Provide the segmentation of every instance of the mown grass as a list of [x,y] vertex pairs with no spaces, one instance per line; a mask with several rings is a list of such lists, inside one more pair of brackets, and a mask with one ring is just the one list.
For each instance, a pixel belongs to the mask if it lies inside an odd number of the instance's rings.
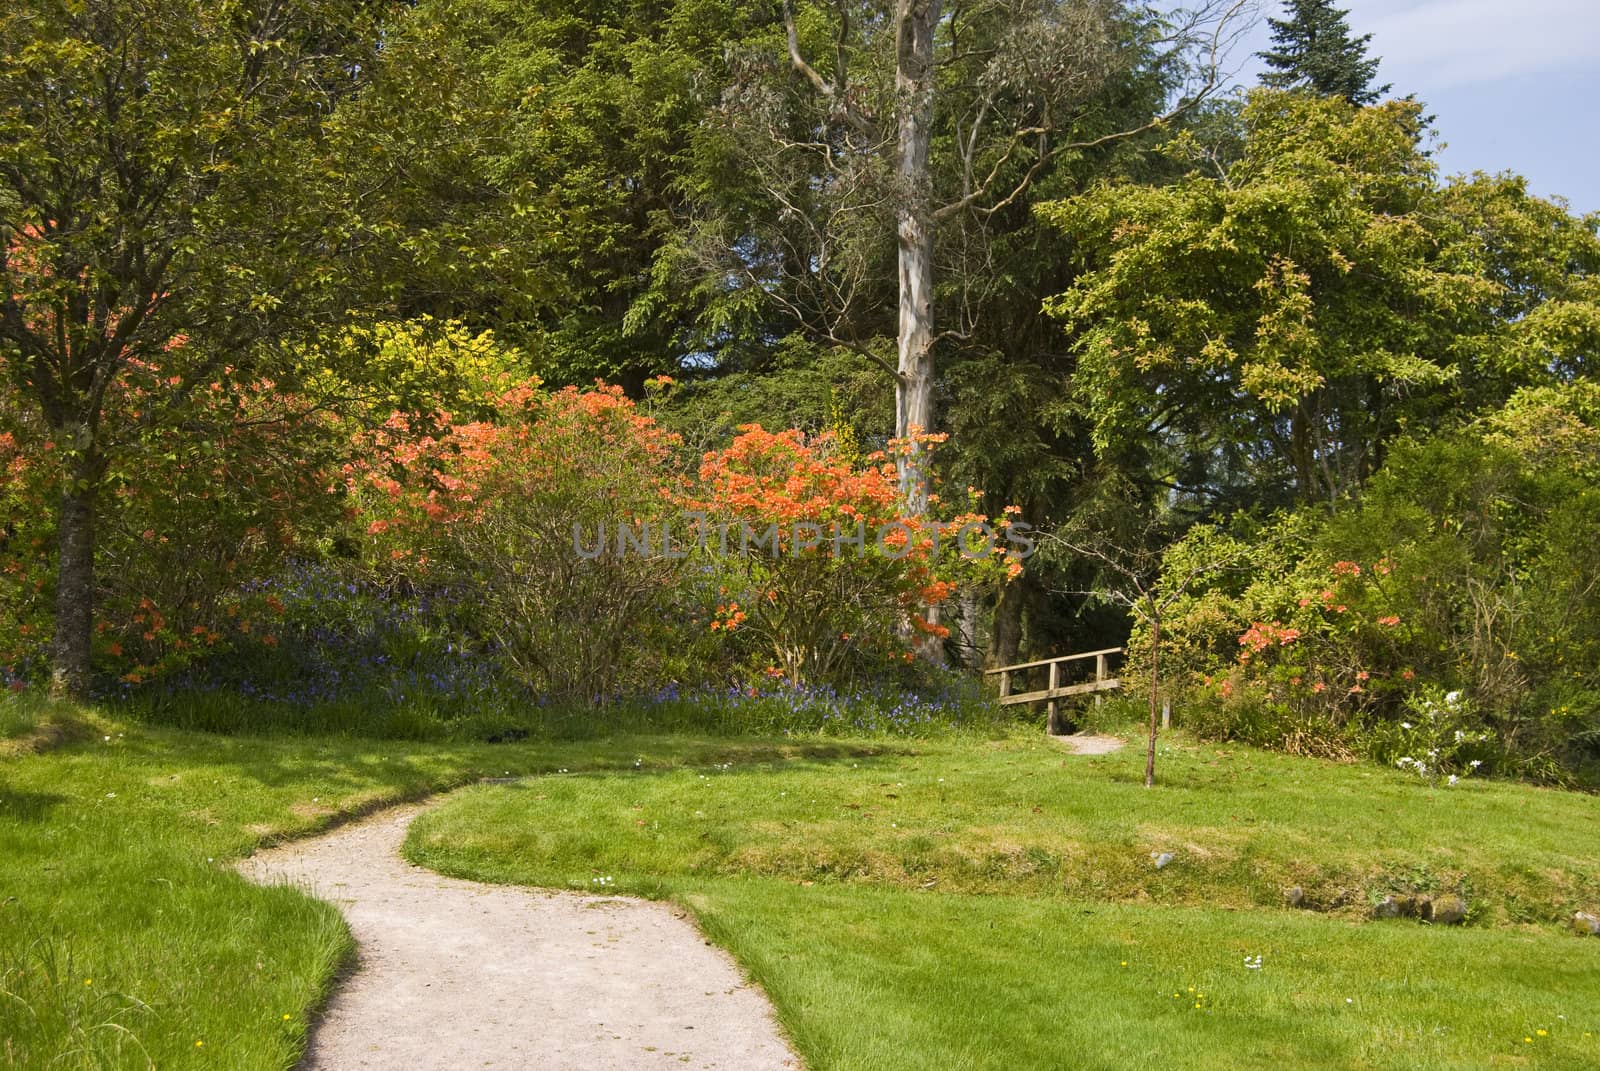
[[[582,885],[593,871],[613,875],[620,886],[646,890],[659,875],[763,876],[820,882],[863,882],[894,888],[1200,906],[1279,907],[1288,888],[1299,886],[1312,908],[1357,918],[1387,893],[1461,893],[1471,908],[1471,923],[1557,924],[1600,903],[1600,797],[1487,780],[1433,788],[1401,773],[1365,764],[1338,764],[1240,748],[1187,744],[1162,747],[1156,790],[1143,788],[1143,754],[1135,747],[1097,758],[1071,755],[1057,744],[1031,733],[998,740],[908,742],[843,763],[809,758],[727,770],[641,769],[617,775],[575,775],[465,793],[419,823],[411,845],[426,862],[499,880]],[[1157,871],[1150,860],[1157,853],[1173,854],[1173,864]]]
[[[407,854],[441,872],[483,880],[584,888],[603,875],[615,890],[676,898],[763,983],[812,1068],[898,1068],[1600,1067],[1600,944],[1565,934],[1556,923],[1573,904],[1600,898],[1595,798],[1488,781],[1438,790],[1382,769],[1187,744],[1163,749],[1160,787],[1145,791],[1133,750],[1099,758],[1070,757],[1048,741],[1020,737],[997,741],[923,741],[845,758],[800,756],[742,766],[568,774],[463,791],[413,825]],[[1463,891],[1475,910],[1462,929],[1357,921],[1371,899],[1389,890]],[[1278,907],[1288,881],[1301,882],[1328,913]],[[1172,851],[1175,862],[1157,871],[1150,852]]]
[[1337,1069],[1592,1068],[1600,1065],[1600,956],[1572,939],[1513,931],[1360,925],[1320,916],[911,892],[863,886],[801,886],[772,879],[719,879],[682,885],[680,895],[715,941],[729,948],[772,995],[784,1023],[813,1071],[916,1069]]
[[[1144,791],[1132,752],[1094,760],[1068,756],[1030,735],[994,739],[969,731],[916,740],[605,734],[622,727],[652,728],[635,714],[585,721],[582,739],[489,744],[434,727],[427,742],[317,734],[316,726],[257,721],[259,733],[223,737],[41,705],[18,718],[74,726],[55,752],[0,757],[0,1068],[289,1068],[350,944],[337,913],[295,891],[250,886],[228,864],[264,841],[307,833],[367,809],[488,776],[525,778],[500,788],[469,788],[420,823],[409,850],[432,866],[481,878],[586,887],[593,876],[614,876],[617,888],[677,898],[768,987],[790,1032],[815,1068],[1372,1066],[1595,1066],[1600,946],[1559,934],[1549,920],[1593,891],[1595,799],[1489,782],[1436,791],[1373,767],[1324,765],[1241,749],[1167,748],[1160,789]],[[1476,906],[1473,927],[1450,931],[1266,909],[1291,875],[1313,889],[1375,873],[1406,887],[1461,885]],[[1153,871],[1148,851],[1174,851],[1174,865]],[[1244,955],[1264,955],[1261,971],[1244,968]],[[369,729],[381,710],[351,721]]]
[[289,1068],[301,1052],[309,1019],[351,947],[337,911],[294,890],[255,888],[228,865],[262,842],[309,832],[383,803],[420,796],[483,775],[522,775],[582,768],[630,767],[642,753],[659,763],[741,762],[776,755],[781,744],[656,737],[619,742],[406,744],[341,737],[304,738],[291,735],[220,737],[112,721],[92,711],[54,709],[44,715],[93,727],[93,738],[46,753],[0,758],[0,1068]]

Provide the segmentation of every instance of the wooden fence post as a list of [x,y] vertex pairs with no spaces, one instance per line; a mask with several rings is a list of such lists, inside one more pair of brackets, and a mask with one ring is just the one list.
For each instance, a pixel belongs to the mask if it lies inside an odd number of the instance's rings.
[[1059,735],[1063,732],[1060,715],[1060,701],[1053,694],[1060,684],[1060,661],[1051,661],[1048,668],[1048,689],[1051,695],[1048,701],[1048,733]]

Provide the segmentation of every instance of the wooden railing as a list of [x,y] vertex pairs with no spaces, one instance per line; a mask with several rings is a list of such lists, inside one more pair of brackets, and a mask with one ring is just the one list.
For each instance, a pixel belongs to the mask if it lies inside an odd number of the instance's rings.
[[[1061,725],[1059,699],[1089,694],[1104,692],[1121,688],[1120,680],[1110,675],[1108,661],[1111,656],[1124,654],[1126,649],[1119,647],[1068,655],[987,670],[986,676],[999,676],[999,702],[1001,706],[1037,702],[1048,702],[1049,732],[1059,732]],[[1046,689],[1013,693],[1013,676],[1020,674],[1025,682],[1030,671],[1048,666]],[[1063,665],[1094,659],[1094,675],[1091,680],[1062,684]]]

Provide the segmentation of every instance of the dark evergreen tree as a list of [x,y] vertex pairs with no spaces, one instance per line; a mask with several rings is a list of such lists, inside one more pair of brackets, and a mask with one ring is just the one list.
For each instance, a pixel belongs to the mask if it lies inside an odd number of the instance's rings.
[[1333,0],[1284,0],[1289,19],[1269,19],[1274,48],[1258,54],[1271,69],[1263,74],[1260,82],[1273,88],[1308,88],[1327,96],[1339,95],[1357,106],[1370,104],[1389,91],[1391,85],[1372,87],[1380,59],[1366,57],[1371,34],[1353,38],[1347,20],[1348,11],[1334,7]]

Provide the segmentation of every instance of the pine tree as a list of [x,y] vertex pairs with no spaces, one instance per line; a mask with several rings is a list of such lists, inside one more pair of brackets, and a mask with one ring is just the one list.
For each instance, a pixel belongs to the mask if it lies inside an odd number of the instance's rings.
[[1261,83],[1275,88],[1308,88],[1326,96],[1340,96],[1357,105],[1372,104],[1392,86],[1372,87],[1380,59],[1366,57],[1371,34],[1353,38],[1347,20],[1348,11],[1333,7],[1333,0],[1285,0],[1288,19],[1268,19],[1274,47],[1257,55],[1272,69],[1262,74]]

